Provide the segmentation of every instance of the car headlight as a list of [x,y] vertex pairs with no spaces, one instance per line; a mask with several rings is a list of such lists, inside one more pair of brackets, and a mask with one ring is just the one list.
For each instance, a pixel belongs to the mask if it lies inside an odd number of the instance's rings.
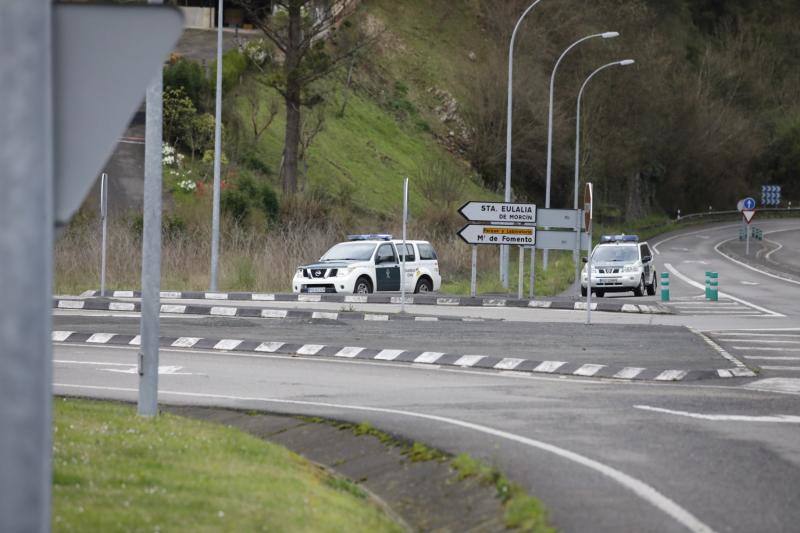
[[338,277],[344,277],[349,275],[353,270],[353,268],[339,268],[336,275]]
[[303,270],[302,268],[298,268],[296,272],[296,276],[302,277],[303,275]]
[[640,268],[638,265],[627,265],[623,267],[622,272],[627,273],[637,272]]

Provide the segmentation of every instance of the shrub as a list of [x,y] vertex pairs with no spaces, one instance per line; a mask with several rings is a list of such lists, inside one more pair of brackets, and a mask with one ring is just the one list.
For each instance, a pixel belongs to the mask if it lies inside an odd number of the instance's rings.
[[178,58],[163,68],[163,80],[164,90],[172,89],[175,90],[180,89],[189,97],[196,108],[204,112],[211,108],[210,104],[212,93],[210,80],[206,77],[206,73],[203,67],[198,63],[185,58]]

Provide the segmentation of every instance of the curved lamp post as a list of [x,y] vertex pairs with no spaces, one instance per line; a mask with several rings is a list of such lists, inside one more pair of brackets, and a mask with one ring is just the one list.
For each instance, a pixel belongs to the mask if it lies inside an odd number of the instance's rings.
[[[578,192],[580,177],[580,146],[581,124],[581,109],[582,97],[585,89],[592,78],[600,72],[608,68],[616,66],[629,66],[636,62],[632,59],[612,62],[598,68],[588,76],[582,85],[578,94],[577,102],[576,121],[575,163],[574,192],[574,209],[578,210]],[[576,280],[580,280],[580,270],[578,258],[579,256],[579,239],[576,239],[576,247],[574,251],[574,256],[576,272]]]
[[[505,189],[504,202],[511,202],[511,166],[512,132],[513,94],[513,55],[516,35],[524,19],[541,0],[535,0],[522,14],[519,18],[513,30],[509,46],[508,67],[508,86],[507,109],[507,139],[506,156]],[[501,247],[500,270],[500,276],[503,287],[507,289],[509,285],[508,278],[508,248],[506,244]]]
[[[565,49],[556,62],[551,75],[550,84],[548,120],[547,166],[546,167],[546,188],[545,207],[550,208],[552,162],[553,126],[554,98],[555,80],[558,69],[561,63],[568,53],[580,44],[591,39],[597,38],[608,39],[619,37],[619,32],[613,31],[607,32],[599,33],[586,36],[575,42]],[[543,269],[547,270],[548,258],[548,251],[543,249]]]

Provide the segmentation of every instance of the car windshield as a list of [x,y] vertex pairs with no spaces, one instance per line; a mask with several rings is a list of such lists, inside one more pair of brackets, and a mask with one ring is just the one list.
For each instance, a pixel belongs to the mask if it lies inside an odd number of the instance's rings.
[[592,261],[596,263],[613,262],[634,262],[638,260],[637,248],[634,246],[601,246],[596,249],[592,256]]
[[365,261],[370,259],[375,248],[375,243],[341,243],[334,246],[325,253],[319,261],[353,260]]

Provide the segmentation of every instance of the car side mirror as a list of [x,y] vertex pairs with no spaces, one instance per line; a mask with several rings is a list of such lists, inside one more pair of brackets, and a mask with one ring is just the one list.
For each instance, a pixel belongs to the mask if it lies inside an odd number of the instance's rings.
[[652,256],[647,255],[642,258],[642,262],[648,262],[652,261]]
[[588,263],[588,258],[586,257],[582,257],[582,259],[581,259],[583,263]]

